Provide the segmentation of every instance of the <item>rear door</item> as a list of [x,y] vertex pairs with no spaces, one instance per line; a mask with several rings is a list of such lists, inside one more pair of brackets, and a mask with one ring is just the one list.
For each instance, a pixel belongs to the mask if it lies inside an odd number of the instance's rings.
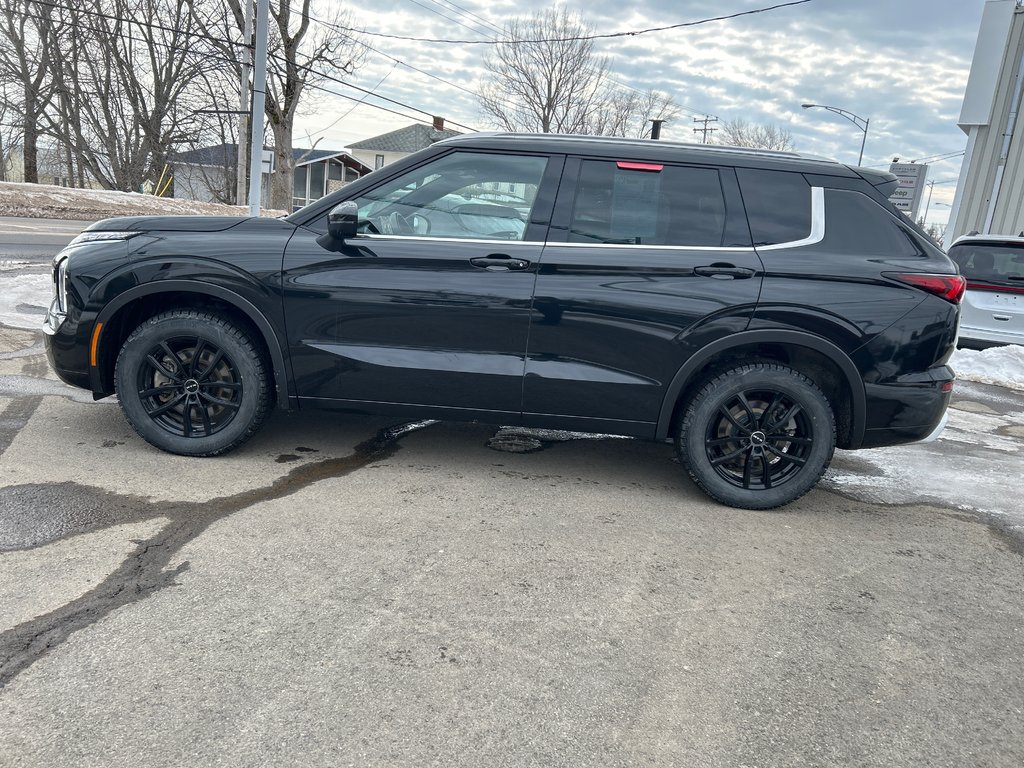
[[763,269],[751,241],[734,171],[730,168],[591,158],[569,158],[536,283],[524,383],[524,420],[528,423],[557,423],[566,427],[643,435],[652,434],[668,385],[685,360],[696,350],[722,336],[745,330],[758,298]]

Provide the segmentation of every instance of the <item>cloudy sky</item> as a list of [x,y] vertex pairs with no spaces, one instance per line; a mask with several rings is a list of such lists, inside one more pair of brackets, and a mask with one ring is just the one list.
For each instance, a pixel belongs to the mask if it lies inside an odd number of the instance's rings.
[[[863,165],[885,167],[895,155],[908,160],[964,151],[965,137],[956,125],[985,0],[814,0],[800,5],[706,25],[596,42],[596,51],[610,58],[613,77],[625,87],[666,91],[684,108],[679,120],[665,127],[664,139],[695,141],[692,118],[707,115],[780,125],[791,130],[797,150],[856,163],[862,134],[852,123],[822,110],[802,110],[801,102],[834,105],[871,120]],[[368,100],[427,121],[410,106],[480,130],[493,129],[472,95],[482,78],[486,46],[405,41],[366,35],[365,62],[347,81],[409,106]],[[351,7],[350,25],[373,33],[471,40],[491,40],[506,19],[551,6],[541,0],[382,0],[358,5],[321,0],[318,14],[325,19],[340,7]],[[566,0],[562,4],[604,33],[664,26],[773,5],[786,0]],[[296,143],[331,148],[410,124],[410,119],[320,92],[297,122]],[[956,184],[936,184],[928,221],[945,222]],[[960,157],[933,164],[929,178],[939,182],[957,177]],[[358,98],[364,95],[336,83],[325,83],[326,88]]]

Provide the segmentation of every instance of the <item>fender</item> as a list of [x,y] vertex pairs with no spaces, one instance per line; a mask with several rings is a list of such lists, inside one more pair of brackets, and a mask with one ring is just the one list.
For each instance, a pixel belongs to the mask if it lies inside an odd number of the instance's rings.
[[[286,361],[278,335],[269,321],[251,302],[236,293],[218,285],[199,281],[172,279],[143,284],[126,291],[107,303],[96,318],[95,322],[105,323],[120,309],[132,301],[149,295],[173,292],[197,293],[214,297],[225,301],[245,314],[261,333],[271,356],[272,369],[277,395],[277,406],[285,410],[291,409],[291,400],[288,385],[290,379],[286,365]],[[94,367],[90,369],[90,380],[93,391],[97,393],[102,391],[99,370]]]
[[708,360],[714,356],[735,347],[761,343],[772,343],[806,347],[820,353],[835,363],[846,378],[851,394],[851,448],[857,448],[863,440],[866,412],[866,398],[862,378],[853,362],[839,347],[825,339],[805,332],[777,329],[738,332],[720,339],[704,347],[686,361],[675,375],[668,388],[661,409],[657,426],[656,439],[668,438],[669,426],[680,394],[686,385]]

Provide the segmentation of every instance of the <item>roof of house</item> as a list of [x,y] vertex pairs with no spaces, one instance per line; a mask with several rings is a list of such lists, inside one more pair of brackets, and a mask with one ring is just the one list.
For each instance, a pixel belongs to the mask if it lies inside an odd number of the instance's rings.
[[[177,153],[173,156],[173,160],[183,164],[211,166],[233,166],[237,161],[238,144],[232,143],[221,144]],[[348,157],[361,165],[365,165],[350,155],[346,150],[340,150],[293,148],[293,157],[296,165],[303,165],[332,157]]]
[[420,124],[414,124],[406,127],[354,143],[349,144],[350,149],[374,150],[384,152],[397,152],[410,153],[423,149],[440,140],[460,135],[459,131],[448,129],[435,130],[432,126]]

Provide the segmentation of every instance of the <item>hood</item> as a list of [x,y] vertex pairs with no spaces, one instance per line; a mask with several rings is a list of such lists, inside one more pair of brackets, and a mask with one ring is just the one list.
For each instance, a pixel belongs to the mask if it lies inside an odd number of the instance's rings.
[[135,216],[111,218],[99,221],[88,227],[86,231],[133,231],[212,232],[225,231],[248,220],[248,217],[240,216]]

